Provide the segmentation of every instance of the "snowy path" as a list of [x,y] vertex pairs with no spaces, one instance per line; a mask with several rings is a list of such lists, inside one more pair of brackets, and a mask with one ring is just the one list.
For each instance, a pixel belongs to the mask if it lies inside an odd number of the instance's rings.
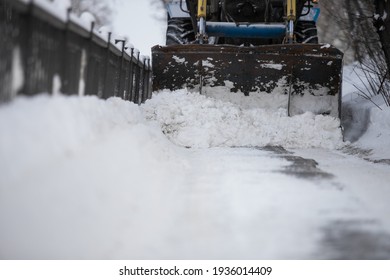
[[[81,153],[71,156],[52,166],[51,174],[44,174],[46,170],[38,170],[29,176],[29,189],[24,188],[1,196],[0,219],[4,227],[0,236],[2,249],[0,257],[44,258],[165,259],[295,259],[332,258],[390,258],[390,219],[386,212],[390,195],[388,187],[383,185],[389,178],[389,166],[370,163],[354,157],[322,150],[302,150],[297,153],[315,155],[320,162],[318,170],[312,160],[306,160],[278,148],[257,149],[249,148],[221,148],[184,151],[187,159],[174,175],[171,168],[155,170],[153,179],[142,178],[127,170],[129,160],[125,148],[125,141],[115,136],[98,145],[87,148]],[[106,151],[112,151],[112,144],[118,148],[118,154],[110,155],[117,162],[107,161]],[[354,170],[355,180],[350,181],[349,170]],[[5,210],[14,215],[8,220]],[[84,176],[77,176],[81,166]]]
[[[237,148],[229,149],[201,150],[193,153],[193,166],[182,189],[178,191],[176,201],[181,201],[176,207],[180,214],[176,219],[175,231],[177,243],[173,243],[168,258],[254,258],[298,259],[327,258],[390,258],[390,219],[387,214],[386,209],[390,196],[390,189],[381,183],[389,179],[388,166],[369,166],[370,173],[365,172],[370,164],[349,156],[335,154],[322,150],[309,152],[320,154],[319,158],[323,160],[330,156],[331,160],[326,160],[326,164],[333,165],[329,170],[342,170],[345,161],[349,161],[349,168],[355,169],[356,181],[346,182],[341,174],[326,173],[316,168],[313,161],[285,153],[279,148],[268,148],[276,152],[267,152],[262,150]],[[367,193],[373,194],[366,198]]]

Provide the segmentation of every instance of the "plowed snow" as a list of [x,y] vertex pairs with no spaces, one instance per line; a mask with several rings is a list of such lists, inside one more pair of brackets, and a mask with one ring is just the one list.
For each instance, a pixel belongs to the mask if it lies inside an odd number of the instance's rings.
[[246,104],[227,102],[203,96],[198,93],[191,93],[184,89],[173,92],[163,91],[158,93],[142,107],[148,119],[157,121],[168,138],[177,145],[199,148],[235,146],[255,146],[278,145],[290,148],[318,147],[335,149],[343,146],[341,129],[339,120],[330,116],[316,115],[309,113],[288,117],[286,109],[270,110],[258,108],[251,108]]

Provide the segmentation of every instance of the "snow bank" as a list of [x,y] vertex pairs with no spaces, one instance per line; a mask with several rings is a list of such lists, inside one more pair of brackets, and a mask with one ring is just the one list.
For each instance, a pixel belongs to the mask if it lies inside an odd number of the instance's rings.
[[[181,149],[172,144],[162,133],[159,127],[147,122],[138,106],[117,98],[111,98],[105,101],[95,97],[59,96],[40,95],[32,98],[16,98],[12,103],[0,105],[0,223],[2,227],[0,234],[0,259],[83,259],[98,258],[103,259],[115,257],[121,259],[128,258],[130,252],[149,252],[150,240],[163,244],[158,239],[150,236],[161,231],[164,226],[164,217],[170,217],[166,212],[173,213],[169,206],[171,201],[166,197],[170,192],[170,186],[177,186],[175,174],[187,166],[180,155]],[[167,205],[161,206],[161,201],[167,201]]]
[[364,154],[373,160],[390,159],[390,107],[386,107],[382,96],[376,96],[372,98],[372,102],[354,94],[351,94],[345,98],[344,106],[345,112],[344,120],[345,124],[348,128],[346,131],[346,139],[352,142],[353,145],[369,152]]
[[365,84],[368,84],[367,78],[363,72],[354,64],[348,66],[344,67],[343,76],[343,125],[345,128],[345,139],[351,142],[353,146],[362,149],[363,156],[376,160],[385,159],[390,159],[390,107],[387,107],[383,98],[381,95],[372,97],[372,100],[368,100],[360,95],[359,89],[365,91]]
[[[287,118],[285,110],[271,111],[243,106],[203,96],[196,93],[190,93],[185,90],[174,92],[160,92],[140,107],[132,103],[116,98],[101,100],[94,96],[81,97],[56,95],[57,96],[41,95],[32,98],[18,97],[13,102],[0,106],[0,130],[2,134],[0,138],[0,168],[5,176],[0,177],[0,182],[11,181],[18,178],[20,174],[32,171],[36,163],[49,164],[59,157],[70,156],[80,152],[86,146],[101,142],[103,138],[118,131],[132,131],[128,140],[140,154],[148,144],[157,147],[144,152],[151,157],[161,157],[161,150],[167,150],[163,158],[177,155],[172,150],[174,146],[167,139],[180,146],[200,148],[215,147],[280,145],[286,147],[317,147],[334,148],[342,145],[338,119],[322,116],[316,116],[310,113]],[[159,152],[153,154],[154,149]]]
[[[162,151],[171,145],[157,128],[147,123],[138,105],[116,98],[111,98],[106,101],[93,96],[80,97],[56,95],[58,96],[40,95],[32,98],[19,97],[9,104],[0,106],[0,129],[2,133],[0,139],[0,169],[3,175],[0,179],[0,186],[7,181],[16,179],[22,174],[29,173],[37,163],[41,164],[50,164],[60,157],[70,157],[74,154],[81,152],[86,146],[101,142],[108,135],[123,131],[129,132],[128,139],[129,145],[133,145],[138,152],[145,152],[145,156],[159,157]],[[146,151],[141,148],[150,145],[154,145],[159,148]]]
[[191,93],[186,90],[180,90],[175,92],[165,91],[155,93],[152,99],[147,101],[142,107],[148,119],[157,121],[161,126],[165,135],[176,144],[183,146],[200,148],[234,146],[254,146],[277,145],[289,148],[294,147],[298,148],[307,147],[337,148],[343,146],[339,120],[331,117],[307,113],[288,118],[286,109],[272,110],[252,108],[246,103],[232,103],[206,97],[197,93]]

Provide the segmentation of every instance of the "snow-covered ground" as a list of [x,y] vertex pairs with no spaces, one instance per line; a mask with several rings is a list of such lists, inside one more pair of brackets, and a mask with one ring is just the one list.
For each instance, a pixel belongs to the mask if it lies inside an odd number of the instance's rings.
[[[360,97],[356,87],[364,88],[359,71],[354,72],[352,65],[344,68],[342,133],[339,119],[309,113],[288,117],[285,109],[273,110],[258,107],[259,95],[242,98],[218,88],[208,89],[206,96],[184,90],[155,93],[153,98],[141,107],[114,97],[104,101],[90,95],[85,97],[42,94],[34,97],[19,97],[7,104],[0,105],[0,259],[333,259],[390,259],[390,253],[390,135],[390,108],[386,107],[381,96],[375,97],[372,102]],[[145,54],[153,44],[163,44],[165,28],[161,20],[166,13],[149,4],[154,1],[140,1],[134,10],[134,0],[120,1],[113,24],[114,32],[123,34]],[[69,6],[69,0],[57,0],[46,7]]]
[[348,82],[357,83],[356,77],[346,68],[344,104],[348,109],[346,135],[355,142],[343,142],[338,120],[308,113],[288,118],[283,110],[271,111],[205,97],[185,90],[158,93],[148,102],[140,107],[115,97],[104,101],[92,96],[84,97],[41,94],[35,97],[19,97],[10,103],[0,105],[0,259],[214,259],[305,259],[328,258],[390,258],[390,208],[389,204],[390,156],[390,109],[382,106],[382,110],[358,97]]

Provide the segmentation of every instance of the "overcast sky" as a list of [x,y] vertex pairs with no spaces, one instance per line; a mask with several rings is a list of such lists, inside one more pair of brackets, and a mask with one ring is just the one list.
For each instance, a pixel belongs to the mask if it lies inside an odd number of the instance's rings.
[[120,0],[118,2],[116,14],[114,17],[113,24],[114,32],[128,37],[130,42],[138,49],[141,51],[141,54],[150,56],[150,51],[151,47],[158,44],[163,45],[165,44],[166,21],[165,18],[166,12],[162,4],[159,3],[162,1],[150,0]]

